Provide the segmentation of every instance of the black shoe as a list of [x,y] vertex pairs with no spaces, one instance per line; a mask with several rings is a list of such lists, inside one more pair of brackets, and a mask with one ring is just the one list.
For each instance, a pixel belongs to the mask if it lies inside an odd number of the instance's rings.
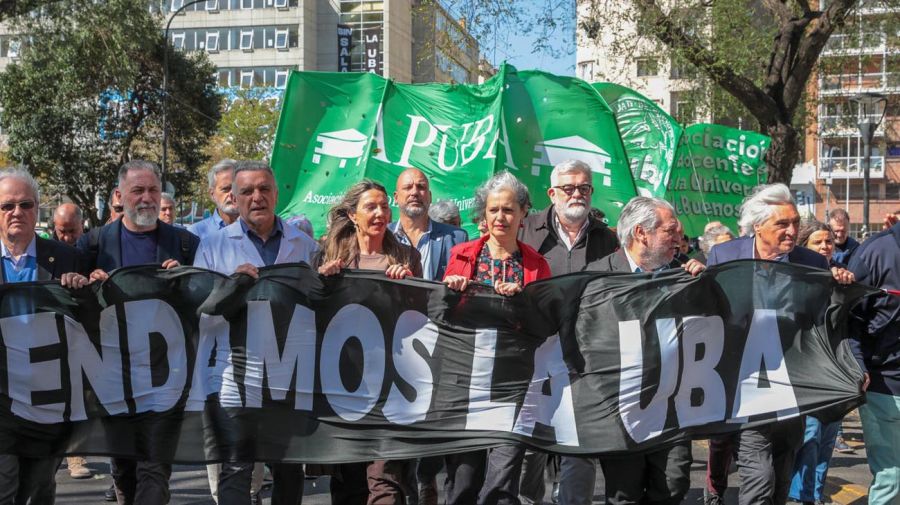
[[262,505],[262,500],[261,493],[251,493],[251,505]]
[[116,486],[112,485],[105,491],[104,496],[104,500],[107,502],[116,502],[117,500],[117,496],[115,491],[115,487]]
[[706,493],[703,497],[703,501],[704,505],[724,505],[724,501],[722,496],[718,494],[712,493]]

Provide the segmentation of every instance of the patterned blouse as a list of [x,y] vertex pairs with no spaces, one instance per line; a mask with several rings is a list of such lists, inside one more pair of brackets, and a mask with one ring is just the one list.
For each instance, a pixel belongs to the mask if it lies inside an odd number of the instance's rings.
[[492,259],[487,241],[485,242],[478,256],[476,264],[476,271],[473,281],[485,283],[492,286],[496,283],[503,282],[512,282],[524,287],[524,272],[522,256],[519,251],[515,252],[507,259]]

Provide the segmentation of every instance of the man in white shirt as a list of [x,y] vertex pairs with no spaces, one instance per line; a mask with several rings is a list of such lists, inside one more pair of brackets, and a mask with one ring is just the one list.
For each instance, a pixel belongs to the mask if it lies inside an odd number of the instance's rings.
[[[273,172],[264,162],[242,161],[236,164],[233,173],[233,194],[239,214],[238,220],[220,230],[209,233],[201,242],[193,265],[226,274],[241,273],[258,278],[258,268],[280,263],[311,262],[319,244],[294,226],[286,225],[274,214],[278,193]],[[209,465],[211,487],[220,505],[247,504],[251,498],[251,478],[254,462],[228,462],[221,465],[218,478],[214,477],[216,465]],[[302,499],[304,475],[301,464],[274,463],[270,465],[273,475],[272,505],[294,505]]]

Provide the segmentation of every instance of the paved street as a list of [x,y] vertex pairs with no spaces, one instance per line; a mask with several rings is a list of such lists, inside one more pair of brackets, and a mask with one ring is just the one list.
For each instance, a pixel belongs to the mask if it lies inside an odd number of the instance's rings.
[[[866,503],[865,492],[871,478],[866,462],[858,416],[851,414],[844,422],[845,434],[850,444],[857,447],[856,454],[834,454],[829,475],[829,489],[835,503],[861,505]],[[111,482],[105,458],[88,458],[90,467],[99,472],[92,480],[76,481],[69,478],[65,469],[60,470],[57,476],[58,488],[57,505],[84,505],[103,502],[103,492]],[[171,479],[172,495],[171,505],[210,505],[214,503],[209,496],[205,467],[193,466],[177,466]],[[693,504],[701,502],[707,454],[706,442],[698,441],[694,443],[693,455],[695,460],[691,474],[691,491],[683,503]],[[327,476],[315,480],[307,479],[304,505],[326,505],[330,503]],[[603,477],[599,473],[593,503],[602,503],[603,489]],[[730,488],[726,498],[727,505],[737,504],[736,488]],[[737,485],[737,474],[732,474],[731,483]],[[549,503],[550,481],[547,485],[547,503]],[[270,503],[267,498],[264,503]]]

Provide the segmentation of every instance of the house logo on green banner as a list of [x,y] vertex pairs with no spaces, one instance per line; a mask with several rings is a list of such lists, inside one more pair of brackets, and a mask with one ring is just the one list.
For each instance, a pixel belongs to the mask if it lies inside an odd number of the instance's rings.
[[348,160],[355,161],[354,166],[359,166],[369,140],[367,136],[357,130],[351,128],[338,131],[322,133],[316,136],[316,145],[313,151],[312,162],[314,164],[319,165],[323,156],[331,157],[340,159],[339,168],[345,168]]
[[592,171],[602,175],[601,184],[608,187],[612,185],[610,169],[605,166],[612,160],[609,153],[600,147],[578,135],[538,142],[535,146],[536,154],[532,168],[532,175],[539,176],[541,167],[552,169],[555,165],[570,159],[575,159],[585,162],[590,166]]

